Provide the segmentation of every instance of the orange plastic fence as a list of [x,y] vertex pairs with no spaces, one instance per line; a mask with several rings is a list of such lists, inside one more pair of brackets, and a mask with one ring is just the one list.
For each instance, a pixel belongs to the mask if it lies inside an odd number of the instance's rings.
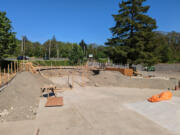
[[109,68],[111,67],[107,68],[104,70],[117,71],[118,71],[127,76],[132,76],[133,74],[133,70],[132,69],[122,68]]
[[148,99],[149,102],[159,102],[165,100],[170,100],[171,99],[173,95],[172,92],[168,91],[164,91],[166,92],[163,92],[157,95],[155,95]]

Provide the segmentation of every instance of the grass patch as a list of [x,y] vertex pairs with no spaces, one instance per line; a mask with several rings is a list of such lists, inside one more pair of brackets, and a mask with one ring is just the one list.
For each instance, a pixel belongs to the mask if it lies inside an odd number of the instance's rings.
[[97,61],[97,62],[102,63],[107,63],[108,62],[108,58],[99,58]]
[[56,61],[48,60],[44,60],[42,61],[32,61],[33,64],[39,66],[52,66],[50,65],[55,66],[71,66],[70,62],[68,60],[62,61]]

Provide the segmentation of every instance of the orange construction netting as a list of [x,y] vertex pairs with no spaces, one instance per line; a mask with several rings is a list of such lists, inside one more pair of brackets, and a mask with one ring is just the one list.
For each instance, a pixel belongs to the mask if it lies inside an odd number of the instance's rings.
[[163,92],[157,95],[155,95],[150,98],[148,98],[148,101],[151,102],[159,102],[165,100],[170,100],[171,99],[173,94],[171,93],[173,92],[168,91],[164,91],[166,92]]

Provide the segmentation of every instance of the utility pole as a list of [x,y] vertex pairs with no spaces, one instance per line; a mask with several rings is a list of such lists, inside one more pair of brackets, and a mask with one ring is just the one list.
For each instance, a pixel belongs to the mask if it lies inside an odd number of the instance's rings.
[[84,55],[86,55],[85,52],[85,44],[84,47]]
[[57,48],[57,58],[59,58],[59,48]]
[[21,55],[23,55],[24,50],[23,47],[24,49],[23,44],[23,37],[22,35],[21,47]]
[[25,53],[25,37],[23,35],[22,38],[21,50],[23,58],[23,67],[24,65]]
[[56,50],[57,56],[58,59],[59,57],[59,47],[56,43],[56,48],[57,52]]
[[24,46],[23,44],[24,48],[24,57],[25,55],[25,37],[22,39],[24,39],[23,42]]
[[22,37],[21,48],[21,52],[24,57],[25,54],[25,39],[23,35]]

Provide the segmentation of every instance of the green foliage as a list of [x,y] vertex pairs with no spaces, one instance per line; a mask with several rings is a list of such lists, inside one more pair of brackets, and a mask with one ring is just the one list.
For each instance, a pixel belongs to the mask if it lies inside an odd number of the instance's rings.
[[156,39],[154,40],[154,44],[157,44],[158,47],[156,48],[155,53],[158,57],[159,58],[159,62],[164,63],[176,63],[180,62],[180,33],[173,32],[165,33],[160,32],[156,32]]
[[107,57],[108,59],[108,56],[106,52],[107,52],[107,47],[102,46],[98,46],[97,49],[97,53],[95,58],[97,59],[102,58],[106,59]]
[[87,56],[87,44],[83,41],[85,40],[81,40],[81,42],[79,44],[83,51],[84,56]]
[[14,54],[14,51],[16,47],[15,33],[13,32],[12,31],[11,21],[6,17],[6,12],[0,12],[0,59],[2,59],[6,57],[11,54]]
[[[115,62],[124,63],[135,64],[144,63],[148,65],[152,65],[158,61],[158,59],[154,53],[156,49],[156,44],[153,44],[154,36],[155,35],[153,31],[156,27],[156,21],[150,17],[146,14],[149,9],[149,6],[143,6],[143,2],[147,1],[145,0],[125,0],[127,1],[122,1],[119,5],[120,9],[118,14],[117,15],[113,15],[115,22],[116,20],[116,25],[110,29],[112,31],[113,37],[112,39],[108,39],[108,41],[106,44],[112,47],[111,52],[111,57]],[[116,58],[116,57],[120,57],[121,58]],[[112,54],[113,51],[114,54]]]
[[128,48],[123,46],[118,46],[114,47],[108,47],[107,51],[105,52],[108,54],[109,58],[113,60],[113,63],[117,63],[126,64],[127,62],[127,52]]
[[1,60],[0,61],[0,67],[2,72],[4,70],[2,69],[7,69],[8,67],[8,63],[10,66],[11,62],[12,62],[14,61]]
[[73,65],[77,65],[81,63],[83,63],[83,57],[84,57],[82,48],[78,45],[74,45],[72,50],[69,56],[70,63]]
[[97,62],[102,63],[107,63],[108,62],[108,58],[99,58],[98,57]]
[[52,63],[52,66],[67,66],[71,65],[69,61],[68,60],[62,61],[53,61],[49,60],[46,60],[42,61],[33,61],[31,62],[35,65],[46,66],[51,66]]

